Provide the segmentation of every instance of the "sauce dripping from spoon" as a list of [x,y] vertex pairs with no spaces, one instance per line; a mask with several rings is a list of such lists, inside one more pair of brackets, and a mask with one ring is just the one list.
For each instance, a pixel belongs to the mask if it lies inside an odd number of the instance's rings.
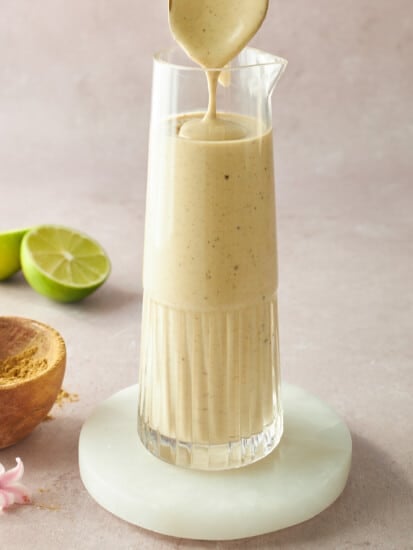
[[209,99],[208,109],[203,119],[194,119],[184,124],[180,131],[180,136],[190,139],[209,140],[225,140],[240,139],[246,136],[246,131],[241,125],[228,121],[217,116],[216,100],[217,86],[221,70],[244,48],[260,27],[267,13],[269,0],[169,0],[169,22],[171,31],[175,39],[188,55],[192,59],[205,69],[208,81]]

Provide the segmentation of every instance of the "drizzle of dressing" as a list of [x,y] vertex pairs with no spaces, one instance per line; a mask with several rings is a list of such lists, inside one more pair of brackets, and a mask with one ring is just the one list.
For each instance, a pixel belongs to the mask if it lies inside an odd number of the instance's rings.
[[236,123],[222,119],[217,116],[216,100],[217,86],[221,70],[242,50],[259,29],[266,15],[268,7],[268,0],[169,0],[169,22],[171,31],[175,39],[191,58],[205,69],[208,81],[209,99],[208,109],[203,119],[196,119],[189,121],[183,125],[180,131],[180,136],[188,139],[214,141],[241,139],[247,135],[246,129]]

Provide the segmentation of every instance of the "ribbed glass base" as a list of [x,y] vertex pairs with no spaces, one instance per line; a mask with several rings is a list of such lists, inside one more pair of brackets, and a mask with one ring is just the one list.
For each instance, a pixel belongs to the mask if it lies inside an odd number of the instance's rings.
[[138,421],[138,430],[140,438],[147,449],[154,455],[164,461],[183,467],[204,470],[221,470],[237,468],[251,464],[265,457],[275,449],[280,441],[283,431],[282,413],[275,421],[261,432],[250,437],[226,444],[214,445],[206,445],[176,440],[163,435],[142,422]]
[[226,310],[200,311],[181,310],[158,303],[146,294],[144,300],[138,417],[138,429],[142,442],[152,454],[170,463],[192,468],[213,470],[235,468],[255,462],[270,453],[279,442],[282,432],[282,412],[279,392],[280,388],[277,311],[275,296],[248,306]]

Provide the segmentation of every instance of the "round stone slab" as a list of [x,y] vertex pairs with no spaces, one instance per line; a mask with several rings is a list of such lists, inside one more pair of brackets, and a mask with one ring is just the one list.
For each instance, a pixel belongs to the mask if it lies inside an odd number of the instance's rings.
[[228,540],[254,536],[278,530],[307,520],[321,512],[337,499],[346,484],[350,466],[352,445],[349,431],[344,423],[330,407],[301,388],[285,384],[282,391],[285,423],[284,435],[277,449],[263,460],[243,468],[218,472],[209,472],[189,470],[168,464],[154,457],[143,446],[137,434],[137,386],[126,388],[100,404],[85,423],[81,431],[79,445],[79,462],[82,481],[92,497],[104,508],[126,521],[159,533],[176,537],[209,540]]

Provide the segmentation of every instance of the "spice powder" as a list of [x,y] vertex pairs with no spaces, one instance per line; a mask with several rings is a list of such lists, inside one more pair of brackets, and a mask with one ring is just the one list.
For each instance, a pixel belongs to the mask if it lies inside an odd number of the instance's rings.
[[20,381],[25,381],[34,378],[46,370],[48,366],[47,358],[36,358],[35,356],[38,350],[38,347],[31,347],[20,353],[2,360],[0,360],[0,386],[10,385]]

